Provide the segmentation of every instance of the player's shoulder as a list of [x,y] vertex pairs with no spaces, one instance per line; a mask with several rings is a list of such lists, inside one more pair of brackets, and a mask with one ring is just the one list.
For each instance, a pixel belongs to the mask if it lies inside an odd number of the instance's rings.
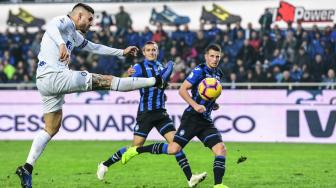
[[204,68],[202,64],[201,64],[197,66],[192,70],[187,78],[188,81],[192,83],[194,83],[203,76],[203,69],[204,71],[203,67]]
[[64,15],[60,16],[58,16],[53,18],[52,21],[52,22],[56,22],[56,24],[60,24],[63,28],[69,28],[71,27],[72,29],[73,25],[73,24],[71,20],[68,16]]
[[63,15],[61,16],[57,16],[52,19],[52,21],[57,21],[63,24],[67,24],[70,20],[67,16]]
[[137,71],[141,71],[142,67],[141,63],[137,63],[133,65],[133,69],[135,69]]
[[193,70],[193,72],[198,73],[200,73],[204,71],[205,65],[204,64],[200,64],[196,66]]

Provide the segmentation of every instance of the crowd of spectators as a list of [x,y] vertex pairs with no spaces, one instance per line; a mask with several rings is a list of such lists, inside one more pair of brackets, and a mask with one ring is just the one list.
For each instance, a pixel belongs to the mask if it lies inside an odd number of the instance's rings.
[[[281,29],[275,24],[270,28],[255,29],[250,22],[245,29],[238,23],[219,28],[216,24],[212,24],[210,29],[205,29],[204,24],[200,23],[200,29],[196,31],[189,30],[188,25],[178,26],[172,31],[166,31],[162,25],[157,25],[156,30],[152,31],[146,26],[143,31],[136,31],[131,28],[132,21],[125,11],[120,16],[125,23],[118,22],[118,28],[114,29],[111,21],[105,19],[105,24],[102,24],[101,30],[87,33],[86,38],[94,42],[103,44],[117,48],[124,48],[130,45],[142,46],[148,40],[156,41],[159,45],[159,60],[163,62],[174,60],[176,64],[175,69],[171,78],[171,82],[176,83],[182,82],[193,68],[204,61],[203,51],[209,43],[219,43],[223,50],[223,56],[219,68],[225,75],[223,82],[231,83],[240,82],[276,82],[280,83],[289,82],[323,82],[332,83],[336,82],[335,74],[336,68],[336,24],[322,28],[314,26],[308,30],[303,28],[301,24],[296,24],[295,29],[290,23],[286,29]],[[43,34],[42,30],[31,34],[25,30],[21,32],[8,30],[0,34],[0,83],[25,83],[34,82],[40,41]],[[73,50],[70,67],[76,70],[87,70],[94,73],[109,74],[120,76],[126,76],[126,71],[132,64],[142,61],[142,56],[135,58],[127,57],[123,58],[93,55],[79,50]]]

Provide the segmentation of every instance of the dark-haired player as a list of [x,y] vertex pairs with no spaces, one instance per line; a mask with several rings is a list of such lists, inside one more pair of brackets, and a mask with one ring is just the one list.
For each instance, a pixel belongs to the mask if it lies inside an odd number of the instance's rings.
[[16,173],[20,179],[22,187],[28,188],[32,187],[32,175],[33,167],[36,161],[42,153],[47,144],[58,131],[61,126],[62,116],[62,106],[64,102],[64,95],[68,93],[92,91],[93,90],[105,90],[126,91],[135,90],[141,88],[154,86],[163,87],[164,84],[161,78],[150,77],[152,78],[121,78],[109,75],[92,74],[86,71],[74,71],[69,69],[68,65],[71,52],[75,47],[97,54],[121,56],[130,55],[136,55],[138,49],[133,46],[127,47],[125,50],[112,48],[102,45],[93,43],[85,39],[81,34],[87,32],[92,25],[93,21],[94,10],[89,6],[82,3],[77,3],[73,8],[69,15],[61,16],[54,18],[47,24],[46,29],[41,42],[41,46],[38,58],[38,63],[36,79],[36,84],[39,91],[42,96],[43,108],[45,125],[44,129],[38,132],[34,139],[28,156],[25,164],[17,168]]

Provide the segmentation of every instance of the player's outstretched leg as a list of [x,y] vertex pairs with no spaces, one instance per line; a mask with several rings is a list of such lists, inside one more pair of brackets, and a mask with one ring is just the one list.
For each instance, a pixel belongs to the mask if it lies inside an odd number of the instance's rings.
[[167,81],[160,77],[141,78],[137,77],[131,77],[121,78],[108,75],[92,74],[92,90],[109,90],[120,91],[125,92],[140,89],[140,88],[151,87],[165,88],[167,85]]
[[123,78],[113,77],[112,83],[111,86],[111,90],[120,91],[130,91],[146,87],[150,87],[154,86],[159,88],[163,88],[166,87],[167,83],[163,78],[159,77],[143,78],[133,77]]
[[98,164],[97,175],[97,177],[99,180],[103,180],[106,172],[108,171],[108,167],[109,167],[115,163],[121,160],[123,153],[125,153],[126,149],[125,147],[124,147],[120,149],[109,158],[105,161]]
[[134,147],[129,147],[124,154],[123,154],[121,159],[122,163],[122,164],[126,164],[128,161],[134,157],[139,154],[137,150],[137,146],[132,146]]
[[[155,144],[147,145],[148,146],[132,147],[128,148],[124,154],[122,156],[122,164],[126,164],[129,160],[138,155],[142,153],[162,154],[168,154],[168,144],[166,143],[153,143]],[[172,154],[176,154],[174,153],[169,153]]]

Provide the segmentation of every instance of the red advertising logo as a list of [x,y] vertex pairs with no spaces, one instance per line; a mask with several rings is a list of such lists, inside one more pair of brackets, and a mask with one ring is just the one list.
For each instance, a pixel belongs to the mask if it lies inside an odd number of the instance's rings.
[[296,6],[284,1],[280,1],[280,3],[279,8],[274,8],[273,11],[273,18],[275,18],[275,21],[279,21],[283,20],[283,21],[288,23],[291,22],[333,22],[333,18],[335,14],[335,9],[318,9],[306,10],[304,7]]

